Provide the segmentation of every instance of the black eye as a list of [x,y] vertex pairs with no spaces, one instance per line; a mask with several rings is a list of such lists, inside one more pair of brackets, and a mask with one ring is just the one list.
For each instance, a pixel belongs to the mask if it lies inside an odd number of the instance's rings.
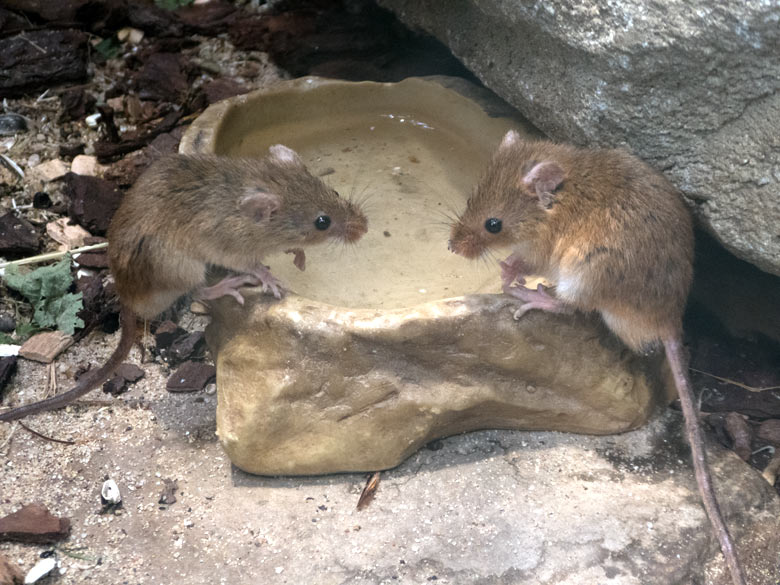
[[314,222],[314,227],[318,230],[322,231],[327,230],[331,223],[331,220],[329,216],[325,215],[319,215]]
[[500,232],[502,228],[502,221],[497,218],[488,218],[485,223],[485,229],[489,232],[495,234]]

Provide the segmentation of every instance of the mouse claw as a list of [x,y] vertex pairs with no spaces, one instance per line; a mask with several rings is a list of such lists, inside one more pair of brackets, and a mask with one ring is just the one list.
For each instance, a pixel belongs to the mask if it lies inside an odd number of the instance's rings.
[[258,283],[254,275],[244,274],[225,277],[220,281],[212,286],[203,288],[196,292],[193,296],[196,300],[213,300],[225,296],[231,296],[242,306],[245,301],[238,288],[244,285],[254,285]]
[[523,302],[513,313],[513,319],[518,320],[529,311],[534,309],[556,313],[570,313],[574,310],[564,302],[548,293],[546,289],[542,284],[539,284],[535,290],[527,288],[523,286],[503,286],[504,293]]
[[271,273],[269,267],[261,265],[251,273],[262,287],[262,292],[271,292],[276,299],[282,299],[284,289],[281,282]]

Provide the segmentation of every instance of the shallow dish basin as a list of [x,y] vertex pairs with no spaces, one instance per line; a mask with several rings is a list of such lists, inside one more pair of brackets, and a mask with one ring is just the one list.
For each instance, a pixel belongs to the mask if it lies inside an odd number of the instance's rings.
[[281,301],[250,291],[244,308],[227,298],[214,303],[207,338],[216,360],[218,393],[217,430],[225,451],[237,467],[258,474],[301,474],[375,470],[393,466],[431,439],[478,428],[549,429],[601,434],[625,431],[643,423],[657,404],[667,401],[671,393],[659,361],[634,357],[593,318],[530,314],[518,323],[512,319],[512,301],[500,295],[499,271],[495,262],[471,263],[447,251],[448,217],[460,209],[496,145],[509,127],[528,133],[530,128],[493,94],[458,78],[411,78],[395,84],[359,83],[303,78],[215,104],[193,123],[183,139],[180,151],[263,157],[270,145],[280,142],[298,151],[311,170],[345,196],[365,198],[370,232],[353,247],[326,246],[307,249],[306,272],[296,270],[289,255],[269,256],[266,261],[292,292]]

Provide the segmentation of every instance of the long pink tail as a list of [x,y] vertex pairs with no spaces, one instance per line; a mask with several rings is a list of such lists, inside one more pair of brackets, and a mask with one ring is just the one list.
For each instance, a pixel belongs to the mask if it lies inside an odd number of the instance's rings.
[[672,370],[684,417],[686,432],[692,452],[695,475],[699,490],[706,512],[715,531],[732,578],[734,585],[746,585],[746,578],[736,553],[732,538],[725,523],[713,489],[712,479],[707,462],[704,439],[699,420],[698,410],[695,406],[693,394],[684,365],[686,360],[683,354],[681,341],[677,338],[664,339],[665,352]]
[[122,325],[122,331],[119,344],[104,365],[97,369],[87,372],[76,384],[73,388],[63,393],[41,401],[25,405],[0,414],[0,422],[8,422],[20,419],[39,412],[61,408],[106,381],[127,356],[135,340],[136,330],[136,317],[131,310],[123,307],[120,314]]

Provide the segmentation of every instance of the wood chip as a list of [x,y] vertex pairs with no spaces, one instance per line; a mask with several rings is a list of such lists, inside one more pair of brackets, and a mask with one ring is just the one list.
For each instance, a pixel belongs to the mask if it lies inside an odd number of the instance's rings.
[[71,164],[71,172],[79,175],[92,176],[101,176],[105,169],[106,168],[98,163],[97,157],[80,154],[75,156]]
[[19,351],[19,355],[24,358],[44,363],[50,363],[63,351],[73,343],[73,337],[59,331],[51,331],[37,334],[28,339],[22,346]]
[[67,537],[70,531],[70,520],[66,518],[54,517],[43,504],[34,503],[24,506],[19,510],[0,519],[0,540],[30,543],[54,543]]
[[68,166],[64,161],[57,159],[53,159],[37,165],[28,171],[28,179],[32,181],[36,179],[45,182],[49,182],[64,176],[69,170]]
[[46,229],[47,233],[52,239],[61,244],[68,250],[83,246],[86,238],[90,237],[90,233],[80,226],[75,224],[70,224],[68,218],[61,218],[46,224]]

